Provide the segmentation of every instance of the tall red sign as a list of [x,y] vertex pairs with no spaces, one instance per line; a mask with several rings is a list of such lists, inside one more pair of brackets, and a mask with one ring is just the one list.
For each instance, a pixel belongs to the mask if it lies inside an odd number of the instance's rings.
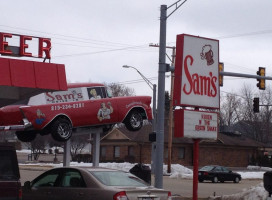
[[176,58],[175,71],[174,94],[174,100],[173,102],[175,106],[188,106],[195,107],[212,108],[219,109],[219,72],[218,68],[219,62],[219,41],[190,35],[183,34],[177,36],[177,45]]

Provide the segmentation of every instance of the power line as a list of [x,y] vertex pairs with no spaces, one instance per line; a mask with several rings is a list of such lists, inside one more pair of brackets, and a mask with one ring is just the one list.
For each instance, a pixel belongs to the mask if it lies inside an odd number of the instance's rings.
[[226,39],[238,37],[250,36],[264,34],[268,34],[272,33],[272,30],[262,30],[264,31],[249,32],[249,33],[236,34],[225,36],[221,36],[215,38],[217,39]]
[[[94,39],[78,37],[70,35],[59,34],[46,32],[29,29],[27,29],[20,27],[16,27],[4,25],[0,25],[0,26],[5,27],[16,29],[23,30],[25,30],[33,32],[41,33],[49,35],[64,37],[65,38],[53,37],[52,38],[63,40],[70,41],[83,42],[85,43],[87,41],[93,41],[92,43],[96,44],[100,44],[101,43],[105,45],[113,44],[118,45],[128,46],[132,46],[134,45],[121,43],[107,41],[101,40],[94,40]],[[74,40],[70,39],[73,38]],[[67,38],[69,39],[64,39]]]
[[128,47],[116,49],[105,50],[103,51],[89,52],[77,54],[71,54],[56,56],[54,56],[54,58],[67,57],[81,56],[86,55],[90,55],[102,53],[112,52],[116,51],[127,50],[143,46],[144,45],[139,45],[141,46]]

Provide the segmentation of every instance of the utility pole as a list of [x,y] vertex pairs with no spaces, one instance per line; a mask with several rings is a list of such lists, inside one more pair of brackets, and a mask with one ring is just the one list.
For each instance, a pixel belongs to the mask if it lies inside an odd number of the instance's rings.
[[166,30],[167,10],[167,6],[165,5],[161,5],[160,26],[160,37],[159,58],[158,83],[158,103],[157,107],[158,109],[157,118],[156,139],[156,157],[155,178],[155,187],[159,188],[163,188],[163,175],[164,143],[164,117],[165,95],[165,79],[166,65],[165,61],[166,47]]
[[[173,132],[172,134],[173,128],[173,98],[174,80],[174,73],[175,72],[171,71],[171,89],[170,98],[169,115],[169,124],[168,141],[168,165],[167,172],[170,173],[171,173],[172,154],[172,142]],[[175,66],[175,52],[176,48],[174,46],[172,49],[172,66]]]
[[[171,169],[172,155],[172,148],[173,124],[173,96],[174,78],[174,73],[175,72],[171,71],[171,82],[170,97],[169,102],[170,100],[169,115],[168,132],[168,162],[167,173],[171,173]],[[175,54],[176,47],[175,46],[171,47],[172,46],[166,46],[166,48],[172,49],[172,53],[171,66],[173,66],[174,68],[175,63],[175,59],[176,55]],[[148,46],[153,47],[159,47],[159,45],[157,44],[151,44]]]
[[[163,165],[164,145],[164,117],[165,95],[165,74],[167,66],[165,62],[166,46],[166,26],[167,18],[171,16],[174,12],[184,4],[187,0],[184,0],[179,6],[178,3],[182,0],[178,0],[177,2],[168,7],[165,5],[161,5],[160,26],[159,60],[158,81],[158,107],[157,105],[158,111],[157,119],[156,140],[156,155],[155,180],[155,187],[159,188],[163,188]],[[167,9],[172,8],[170,7],[176,6],[174,10],[167,16]]]

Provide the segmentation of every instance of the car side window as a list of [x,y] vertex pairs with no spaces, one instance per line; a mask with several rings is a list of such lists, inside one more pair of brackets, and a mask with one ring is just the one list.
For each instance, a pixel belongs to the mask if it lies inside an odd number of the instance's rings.
[[222,172],[221,167],[217,167],[213,170],[217,172]]
[[92,88],[87,88],[87,92],[88,92],[89,99],[93,100],[98,99],[105,98],[105,91],[104,94],[101,88],[102,87],[90,87]]
[[222,167],[222,171],[224,172],[228,172],[227,173],[231,170],[226,169],[228,168]]
[[41,187],[52,187],[56,186],[57,180],[59,176],[59,172],[58,171],[54,171],[54,172],[49,173],[43,176],[37,180],[34,180],[33,184],[32,182],[32,187],[36,188]]
[[107,98],[107,93],[105,87],[100,87],[102,96],[102,98]]
[[66,171],[63,176],[63,178],[61,182],[61,186],[64,187],[86,187],[86,185],[79,171],[74,170],[72,171]]

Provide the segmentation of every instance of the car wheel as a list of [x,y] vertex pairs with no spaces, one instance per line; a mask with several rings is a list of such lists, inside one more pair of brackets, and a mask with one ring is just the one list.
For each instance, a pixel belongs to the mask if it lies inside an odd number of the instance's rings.
[[234,181],[233,182],[235,183],[239,183],[240,180],[239,177],[235,177]]
[[19,140],[23,142],[29,142],[33,141],[36,137],[37,133],[34,131],[16,131],[16,135]]
[[128,130],[132,131],[136,131],[140,129],[141,129],[141,128],[143,124],[143,119],[141,115],[142,114],[137,111],[133,111],[129,113],[125,121],[125,125]]
[[69,120],[65,119],[58,119],[54,121],[51,127],[51,134],[54,139],[61,142],[65,142],[65,141],[69,140],[72,135],[72,125]]
[[201,184],[204,180],[203,179],[199,179],[199,181]]
[[218,178],[215,176],[212,180],[213,183],[218,183]]

